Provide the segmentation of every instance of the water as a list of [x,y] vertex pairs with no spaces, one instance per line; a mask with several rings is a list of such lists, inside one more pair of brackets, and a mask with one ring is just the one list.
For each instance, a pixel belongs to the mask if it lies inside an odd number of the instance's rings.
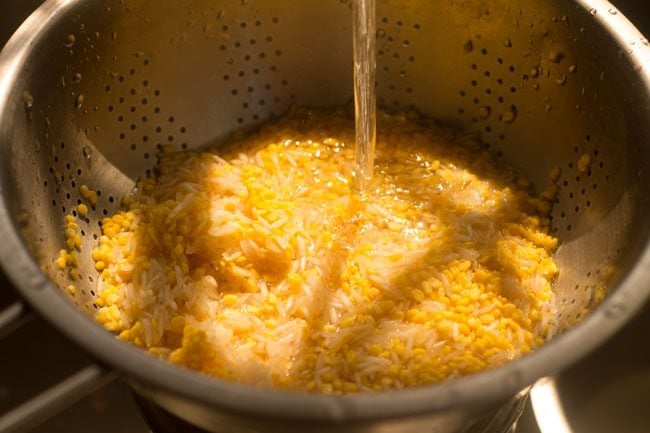
[[353,10],[353,39],[354,73],[355,123],[355,157],[356,161],[355,180],[355,187],[358,192],[363,195],[373,174],[374,157],[376,138],[376,107],[375,84],[376,56],[376,39],[375,0],[355,0]]

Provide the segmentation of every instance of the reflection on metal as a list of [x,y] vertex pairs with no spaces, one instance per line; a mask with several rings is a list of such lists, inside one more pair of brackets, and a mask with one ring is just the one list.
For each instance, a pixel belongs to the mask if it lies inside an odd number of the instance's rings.
[[557,389],[553,379],[547,377],[539,380],[532,388],[530,394],[531,403],[536,421],[539,429],[541,433],[573,433],[564,413]]

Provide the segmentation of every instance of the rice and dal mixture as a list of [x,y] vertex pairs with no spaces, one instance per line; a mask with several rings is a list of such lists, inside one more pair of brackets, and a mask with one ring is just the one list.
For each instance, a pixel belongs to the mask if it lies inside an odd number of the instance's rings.
[[125,209],[103,220],[100,244],[93,252],[96,268],[101,273],[97,289],[98,321],[109,330],[160,357],[207,374],[248,384],[335,394],[385,390],[434,383],[501,365],[543,344],[553,333],[555,310],[552,283],[558,269],[552,255],[558,240],[548,234],[548,215],[553,192],[535,198],[528,192],[529,183],[510,170],[497,167],[475,141],[415,116],[379,114],[375,175],[364,201],[353,192],[354,148],[353,122],[340,110],[325,112],[297,110],[251,135],[241,136],[228,147],[196,152],[162,151],[155,173],[140,180],[134,193],[124,199]]

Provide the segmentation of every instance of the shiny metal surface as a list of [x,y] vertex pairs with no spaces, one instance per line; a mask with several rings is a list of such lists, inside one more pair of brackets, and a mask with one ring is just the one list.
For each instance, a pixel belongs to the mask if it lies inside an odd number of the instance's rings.
[[[648,72],[650,54],[647,42],[612,5],[602,1],[521,1],[516,6],[504,1],[411,2],[385,1],[379,3],[379,104],[400,107],[414,105],[427,114],[478,133],[500,157],[530,177],[541,190],[552,166],[562,167],[561,192],[553,213],[555,231],[564,243],[557,255],[563,271],[557,284],[562,310],[562,324],[569,327],[591,309],[594,291],[600,284],[609,286],[612,295],[582,323],[531,356],[496,370],[446,384],[392,394],[339,398],[259,391],[203,378],[151,358],[113,339],[71,305],[92,312],[92,266],[88,256],[80,262],[85,282],[74,299],[66,299],[50,281],[63,288],[70,284],[52,263],[62,244],[63,218],[79,200],[78,186],[85,183],[101,191],[100,201],[84,228],[84,250],[90,250],[104,211],[111,212],[139,174],[154,164],[157,145],[170,143],[181,148],[194,148],[223,140],[231,130],[263,121],[293,104],[322,105],[344,104],[351,98],[350,12],[347,2],[323,1],[287,2],[176,2],[62,0],[46,2],[21,28],[0,56],[0,199],[0,259],[22,294],[45,316],[78,343],[127,374],[140,392],[182,417],[213,431],[239,431],[303,429],[365,431],[455,431],[467,427],[540,377],[574,362],[622,325],[648,294],[648,183]],[[583,153],[592,155],[592,169],[582,174],[576,163]],[[490,114],[486,119],[476,114],[481,107]],[[615,277],[605,279],[612,265]]]
[[647,304],[642,314],[638,316],[615,338],[609,341],[580,363],[554,376],[551,383],[556,389],[555,405],[550,404],[546,396],[531,395],[536,417],[543,427],[562,416],[566,422],[564,431],[548,428],[541,428],[541,433],[607,433],[619,431],[629,433],[646,433],[650,425],[650,414],[647,409],[647,402],[650,395],[650,350],[647,346],[647,333],[650,328],[650,304]]

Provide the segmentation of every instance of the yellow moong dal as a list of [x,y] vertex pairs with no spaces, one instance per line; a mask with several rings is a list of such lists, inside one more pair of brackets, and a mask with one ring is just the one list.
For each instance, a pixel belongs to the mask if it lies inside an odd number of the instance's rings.
[[100,244],[92,253],[100,277],[97,289],[97,320],[109,330],[160,357],[210,375],[249,384],[334,394],[385,390],[434,383],[500,365],[541,345],[553,332],[556,311],[552,283],[558,269],[552,255],[558,240],[548,234],[548,214],[556,187],[535,198],[527,190],[529,183],[512,171],[497,167],[475,141],[413,115],[380,113],[375,175],[364,201],[353,193],[354,146],[353,122],[340,110],[324,112],[297,110],[252,135],[240,136],[229,146],[198,152],[162,151],[155,174],[142,178],[133,194],[124,199],[125,210],[103,220]]

